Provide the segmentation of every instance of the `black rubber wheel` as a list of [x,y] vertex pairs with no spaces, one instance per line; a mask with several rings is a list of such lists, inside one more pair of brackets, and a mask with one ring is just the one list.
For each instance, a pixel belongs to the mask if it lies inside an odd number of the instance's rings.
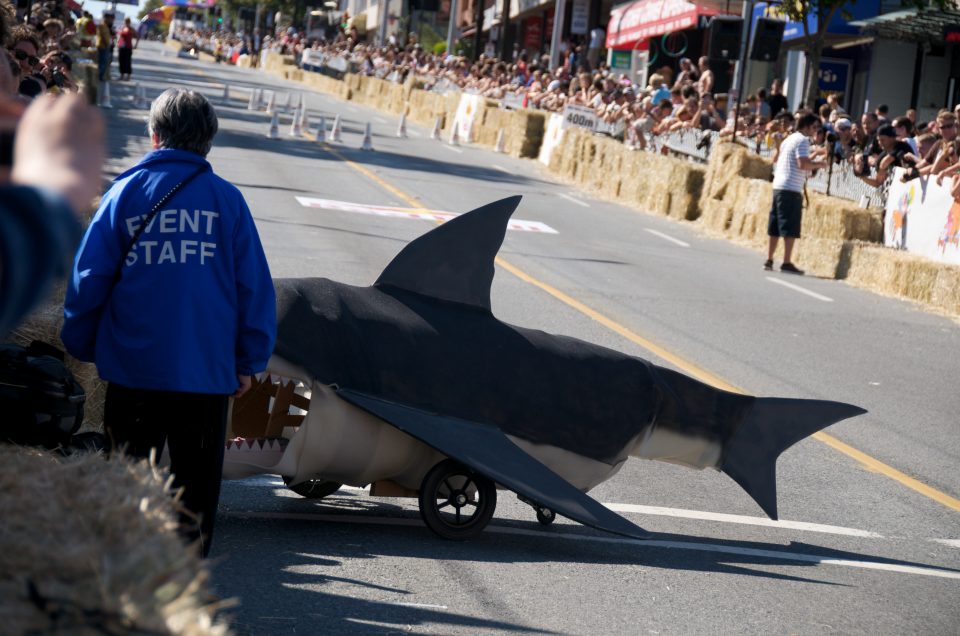
[[300,496],[310,499],[321,499],[330,495],[338,491],[343,484],[337,482],[320,480],[308,480],[294,485],[290,485],[290,478],[284,477],[283,479],[288,488]]
[[536,508],[536,516],[539,523],[545,526],[551,525],[554,521],[556,517],[555,512],[548,508]]
[[419,493],[420,514],[428,528],[441,537],[450,540],[464,540],[472,538],[480,534],[492,518],[496,505],[497,492],[494,482],[473,470],[453,460],[448,459],[435,465],[424,478]]

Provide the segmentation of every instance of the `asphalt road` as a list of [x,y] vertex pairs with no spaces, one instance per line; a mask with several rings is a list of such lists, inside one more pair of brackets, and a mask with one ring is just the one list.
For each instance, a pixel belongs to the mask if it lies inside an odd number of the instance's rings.
[[[464,212],[503,196],[524,195],[515,218],[543,223],[557,232],[512,231],[507,234],[493,286],[493,312],[506,322],[572,336],[724,381],[750,394],[839,400],[863,406],[869,414],[830,427],[829,435],[883,464],[871,467],[819,440],[807,439],[785,453],[778,465],[780,523],[772,525],[744,492],[725,475],[636,460],[590,494],[656,535],[652,541],[626,541],[562,519],[545,530],[512,494],[502,490],[495,519],[480,538],[463,544],[439,541],[422,525],[413,500],[376,498],[350,488],[318,503],[301,499],[271,475],[225,483],[214,547],[216,591],[240,602],[228,612],[241,634],[393,633],[720,634],[784,633],[957,634],[960,626],[960,510],[950,506],[960,495],[960,327],[952,321],[836,281],[763,272],[760,254],[702,235],[696,228],[598,200],[556,181],[536,163],[466,146],[453,149],[412,124],[408,140],[395,137],[397,119],[263,74],[177,58],[155,43],[144,43],[134,57],[135,73],[151,98],[171,84],[203,90],[217,106],[221,128],[210,158],[217,172],[240,187],[252,209],[275,277],[321,276],[353,284],[370,284],[405,243],[434,227],[429,221],[302,206],[296,196],[368,205]],[[253,86],[305,94],[311,119],[343,117],[344,142],[324,147],[306,138],[288,137],[289,117],[281,117],[281,140],[267,140],[268,115],[246,110],[248,89]],[[115,84],[110,122],[112,175],[122,171],[146,151],[145,110],[132,108],[132,86]],[[366,123],[373,125],[375,152],[359,151]],[[222,99],[224,82],[231,86],[233,100]]]

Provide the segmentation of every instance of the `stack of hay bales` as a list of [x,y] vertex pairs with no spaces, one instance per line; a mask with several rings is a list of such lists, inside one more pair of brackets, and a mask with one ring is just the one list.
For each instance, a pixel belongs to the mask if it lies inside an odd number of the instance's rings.
[[208,589],[209,572],[194,550],[186,547],[176,533],[177,515],[163,475],[146,463],[89,454],[60,459],[41,451],[0,444],[0,509],[3,515],[0,531],[0,611],[3,622],[0,631],[11,634],[110,634],[133,633],[200,635],[228,634],[227,626],[213,617],[222,604],[216,605]]

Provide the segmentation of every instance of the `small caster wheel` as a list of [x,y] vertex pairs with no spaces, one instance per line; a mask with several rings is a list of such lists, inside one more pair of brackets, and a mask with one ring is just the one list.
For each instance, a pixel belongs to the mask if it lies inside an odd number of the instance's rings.
[[556,516],[554,511],[548,508],[536,508],[536,516],[538,521],[541,525],[548,526],[552,524],[555,520]]
[[290,490],[305,498],[312,499],[321,499],[330,495],[336,492],[341,488],[342,484],[337,482],[321,480],[308,480],[294,485],[290,485],[290,478],[283,477],[284,482]]
[[441,537],[450,540],[464,540],[472,538],[480,534],[492,518],[496,505],[497,494],[494,482],[473,470],[453,460],[447,459],[434,466],[424,478],[419,491],[419,507],[421,516],[428,528]]

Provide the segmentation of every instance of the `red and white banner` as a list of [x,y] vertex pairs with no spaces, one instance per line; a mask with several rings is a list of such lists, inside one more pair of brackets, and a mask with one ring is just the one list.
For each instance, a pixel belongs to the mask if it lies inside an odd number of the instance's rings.
[[[430,221],[442,223],[450,220],[460,215],[449,212],[364,204],[297,196],[297,200],[302,206],[306,207],[388,217]],[[533,232],[548,234],[558,234],[556,230],[541,222],[516,219],[511,219],[507,226],[507,230]]]
[[607,30],[606,48],[611,49],[633,48],[636,43],[646,40],[652,37],[691,28],[696,26],[700,15],[712,16],[718,14],[716,10],[698,5],[684,0],[639,0],[630,4],[617,7],[612,10]]

